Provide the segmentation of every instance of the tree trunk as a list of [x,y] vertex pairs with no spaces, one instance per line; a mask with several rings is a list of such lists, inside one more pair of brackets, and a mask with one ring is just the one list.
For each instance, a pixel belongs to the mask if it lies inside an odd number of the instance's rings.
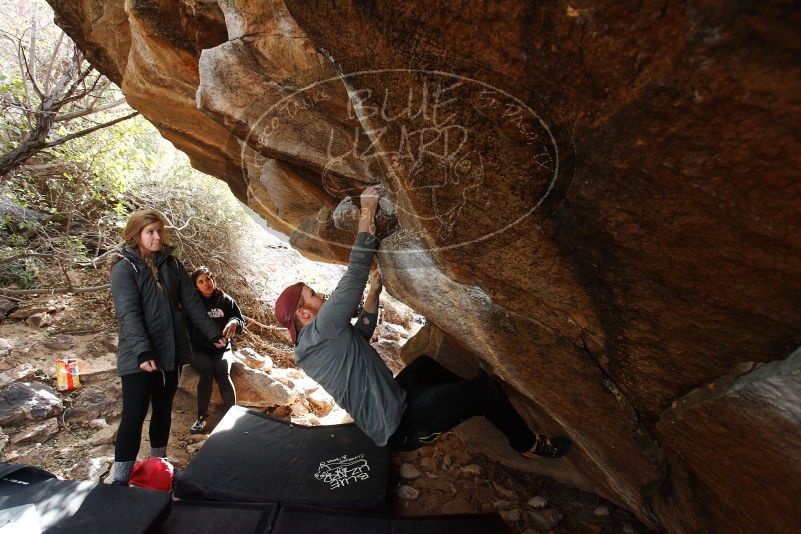
[[50,112],[50,97],[42,103],[42,108],[36,115],[36,122],[34,128],[25,135],[21,143],[12,151],[0,158],[0,176],[4,176],[9,172],[15,169],[31,157],[42,150],[47,146],[47,139],[52,129],[54,114]]
[[7,154],[0,158],[0,177],[15,169],[44,148],[46,143],[32,142],[27,141],[22,143],[16,148]]

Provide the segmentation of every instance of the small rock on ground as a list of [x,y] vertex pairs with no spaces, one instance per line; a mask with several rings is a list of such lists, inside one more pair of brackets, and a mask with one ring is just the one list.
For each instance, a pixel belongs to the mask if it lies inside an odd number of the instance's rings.
[[535,496],[527,501],[527,506],[536,509],[542,509],[547,507],[548,503],[547,499],[543,497],[539,496]]
[[462,472],[467,473],[465,474],[480,475],[481,473],[481,468],[479,465],[475,464],[468,464],[470,465],[466,465],[461,468]]
[[403,499],[407,499],[412,500],[419,498],[419,490],[407,485],[401,485],[398,490],[398,496]]
[[13,350],[13,346],[10,341],[5,338],[0,337],[0,357],[5,357],[9,355]]
[[98,419],[93,419],[88,422],[88,426],[92,428],[100,429],[108,427],[109,425],[105,418],[96,418]]
[[530,512],[529,515],[531,522],[535,528],[542,530],[549,530],[556,527],[561,520],[561,515],[558,510],[551,508],[546,508],[546,509]]
[[517,510],[508,510],[506,511],[500,511],[499,514],[503,520],[507,523],[514,523],[520,520],[520,512]]
[[408,479],[415,479],[421,476],[420,471],[411,464],[407,463],[403,463],[400,468],[400,474],[401,478]]
[[443,514],[458,514],[475,512],[475,506],[471,505],[468,501],[460,497],[456,497],[441,506],[440,511]]
[[76,340],[71,336],[64,334],[57,334],[44,338],[43,345],[53,350],[60,351],[68,350],[75,346]]
[[593,512],[595,516],[600,517],[607,517],[610,515],[610,511],[608,507],[604,505],[602,505],[595,508],[594,512]]
[[416,449],[412,451],[404,451],[399,453],[399,456],[406,462],[412,462],[418,459],[419,455],[419,453]]
[[436,461],[431,457],[426,456],[421,459],[421,467],[428,470],[437,468],[436,467]]
[[118,427],[115,425],[113,426],[109,425],[97,431],[89,440],[90,444],[95,446],[100,445],[113,443],[117,432]]

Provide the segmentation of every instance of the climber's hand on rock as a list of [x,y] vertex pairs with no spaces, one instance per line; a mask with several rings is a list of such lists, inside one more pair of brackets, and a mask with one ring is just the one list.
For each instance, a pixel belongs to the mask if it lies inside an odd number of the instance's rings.
[[376,231],[375,216],[378,205],[379,199],[383,193],[383,187],[379,185],[367,187],[360,196],[360,202],[361,206],[358,232],[368,232],[375,235]]
[[382,279],[380,271],[377,269],[372,272],[371,276],[369,292],[371,293],[380,294],[382,290],[383,286]]
[[364,216],[365,212],[369,212],[371,217],[373,216],[378,206],[379,199],[383,194],[383,187],[379,184],[373,186],[369,186],[363,190],[360,196],[360,202],[362,210],[362,216]]

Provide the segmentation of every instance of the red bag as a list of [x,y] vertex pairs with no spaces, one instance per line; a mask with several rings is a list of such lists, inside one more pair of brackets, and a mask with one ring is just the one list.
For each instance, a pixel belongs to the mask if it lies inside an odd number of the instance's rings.
[[168,492],[171,490],[174,474],[174,467],[166,459],[156,456],[152,456],[141,462],[136,463],[133,468],[129,482],[129,486]]

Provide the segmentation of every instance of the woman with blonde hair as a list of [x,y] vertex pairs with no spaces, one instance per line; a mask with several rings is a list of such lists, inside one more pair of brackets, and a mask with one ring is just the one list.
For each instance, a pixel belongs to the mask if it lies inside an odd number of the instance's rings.
[[186,318],[212,343],[223,349],[225,343],[218,328],[208,316],[185,269],[171,254],[174,248],[167,245],[165,237],[166,217],[156,210],[138,210],[130,215],[124,233],[125,243],[120,250],[120,260],[111,269],[111,289],[119,330],[117,373],[122,383],[123,410],[115,445],[114,484],[126,485],[139,450],[143,423],[150,405],[152,409],[149,433],[152,456],[165,457],[171,422],[172,402],[177,389],[180,366],[190,361],[192,353],[186,323]]

